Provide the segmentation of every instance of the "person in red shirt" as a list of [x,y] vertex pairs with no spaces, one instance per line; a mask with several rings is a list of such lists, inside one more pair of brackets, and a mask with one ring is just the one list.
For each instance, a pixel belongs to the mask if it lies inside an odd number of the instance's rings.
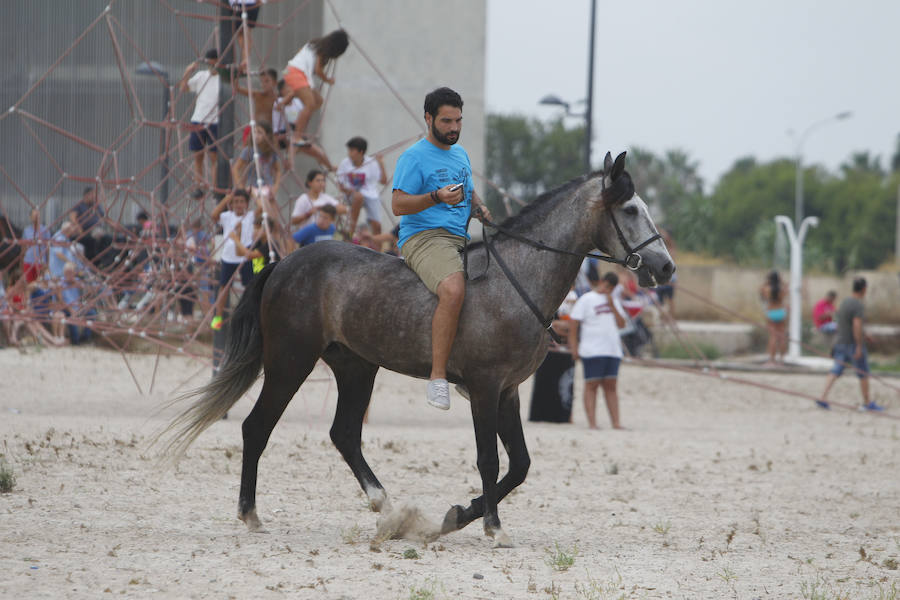
[[834,303],[836,299],[837,295],[835,291],[829,291],[824,298],[820,299],[815,305],[812,313],[814,324],[817,330],[830,335],[836,331],[837,325],[834,320],[835,308]]

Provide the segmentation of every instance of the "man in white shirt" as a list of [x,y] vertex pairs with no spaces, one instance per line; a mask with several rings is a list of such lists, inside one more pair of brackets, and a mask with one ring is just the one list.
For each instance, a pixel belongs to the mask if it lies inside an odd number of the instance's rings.
[[[209,157],[210,171],[210,180],[212,180],[217,160],[216,147],[217,143],[219,114],[218,104],[220,87],[220,78],[216,69],[218,60],[217,50],[212,49],[206,52],[204,60],[191,63],[186,69],[179,83],[179,88],[183,91],[189,91],[196,94],[195,106],[191,119],[192,129],[189,140],[189,148],[194,154],[194,174],[197,187],[193,193],[193,197],[199,199],[204,195],[203,189],[208,186],[204,177],[204,154]],[[197,70],[199,65],[205,65],[205,69]]]
[[626,313],[618,299],[611,295],[618,283],[618,276],[610,271],[601,278],[595,269],[590,269],[587,274],[593,289],[579,298],[572,310],[570,317],[572,324],[569,337],[569,344],[573,360],[582,360],[585,380],[584,401],[589,428],[598,429],[596,421],[596,394],[598,387],[602,387],[613,430],[622,428],[619,419],[619,408],[617,390],[617,378],[619,366],[623,355],[618,329],[624,326]]
[[361,208],[365,206],[368,221],[373,235],[381,234],[381,210],[378,185],[386,185],[387,179],[381,155],[377,153],[374,157],[366,156],[367,142],[364,138],[356,136],[347,141],[348,156],[339,163],[337,173],[338,185],[350,202],[349,235],[353,236]]

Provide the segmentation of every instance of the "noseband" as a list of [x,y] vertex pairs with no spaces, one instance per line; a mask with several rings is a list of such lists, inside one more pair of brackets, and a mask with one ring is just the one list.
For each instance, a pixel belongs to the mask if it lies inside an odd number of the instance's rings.
[[632,271],[637,271],[643,264],[642,256],[637,252],[651,243],[662,237],[659,233],[654,234],[646,240],[635,247],[631,248],[623,234],[615,218],[614,213],[610,211],[609,214],[617,234],[620,243],[626,251],[627,254],[624,260],[589,253],[586,256],[597,258],[623,265],[628,269]]

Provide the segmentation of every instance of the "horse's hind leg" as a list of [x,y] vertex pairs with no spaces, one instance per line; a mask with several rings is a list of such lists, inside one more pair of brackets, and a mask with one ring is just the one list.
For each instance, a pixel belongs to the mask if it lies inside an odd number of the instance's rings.
[[378,513],[389,506],[387,494],[365,460],[361,447],[361,433],[363,420],[370,401],[378,366],[368,362],[345,348],[332,349],[323,357],[334,373],[338,388],[338,396],[336,412],[330,432],[331,439],[351,469],[368,498],[372,510]]
[[[501,501],[514,489],[524,481],[530,466],[530,458],[528,453],[521,421],[518,388],[516,386],[504,391],[501,397],[498,412],[497,432],[509,457],[509,470],[497,485],[497,504]],[[450,509],[445,517],[441,533],[447,533],[464,527],[484,514],[484,495],[472,500],[470,507],[455,506]],[[505,541],[496,536],[497,542],[502,545]]]
[[252,410],[242,424],[243,441],[244,445],[238,512],[238,518],[245,522],[251,531],[260,531],[262,526],[255,509],[255,501],[257,482],[258,462],[273,430],[288,404],[302,383],[313,369],[317,360],[316,356],[308,356],[299,361],[286,352],[277,354],[274,360],[266,363],[264,383],[258,399]]

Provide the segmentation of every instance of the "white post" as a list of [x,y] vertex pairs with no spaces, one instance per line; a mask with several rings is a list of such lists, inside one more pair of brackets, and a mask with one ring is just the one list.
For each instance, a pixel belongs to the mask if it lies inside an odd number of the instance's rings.
[[781,224],[785,229],[790,245],[790,260],[791,276],[790,289],[789,334],[788,358],[797,360],[801,355],[801,343],[802,337],[801,324],[802,302],[801,297],[803,265],[802,260],[802,248],[809,227],[819,225],[818,217],[805,217],[800,226],[799,233],[795,232],[792,220],[788,216],[778,215],[775,219],[776,225]]

